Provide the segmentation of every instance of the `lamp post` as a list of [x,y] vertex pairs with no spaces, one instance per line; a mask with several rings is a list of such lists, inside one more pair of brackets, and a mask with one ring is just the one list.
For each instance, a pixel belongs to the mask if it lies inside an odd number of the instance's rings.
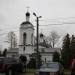
[[36,67],[38,70],[39,64],[39,58],[38,60],[39,55],[38,57],[39,53],[38,55],[39,51],[38,52],[39,48],[39,44],[38,46],[39,40],[39,18],[43,17],[41,16],[37,16],[36,13],[34,13],[32,14],[36,17],[37,21],[37,32],[36,30],[37,34],[37,47],[36,60]]

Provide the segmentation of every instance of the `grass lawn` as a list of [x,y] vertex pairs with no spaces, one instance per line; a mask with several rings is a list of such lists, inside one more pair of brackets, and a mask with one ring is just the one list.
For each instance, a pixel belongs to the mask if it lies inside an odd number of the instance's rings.
[[24,74],[20,74],[23,75],[34,75],[34,73],[22,73]]
[[36,70],[37,69],[28,69],[27,68],[26,73],[20,74],[23,75],[34,75]]
[[69,70],[65,69],[64,71],[64,75],[71,75],[71,70]]
[[28,69],[27,68],[26,73],[35,73],[36,71],[36,69]]

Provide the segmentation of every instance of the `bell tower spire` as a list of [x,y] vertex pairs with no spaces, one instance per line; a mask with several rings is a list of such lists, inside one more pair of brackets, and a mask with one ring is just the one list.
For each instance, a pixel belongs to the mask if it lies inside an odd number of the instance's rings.
[[27,9],[27,13],[28,12],[30,7],[28,5]]
[[30,22],[29,21],[30,17],[30,13],[28,12],[29,8],[28,6],[27,8],[26,19],[26,21]]

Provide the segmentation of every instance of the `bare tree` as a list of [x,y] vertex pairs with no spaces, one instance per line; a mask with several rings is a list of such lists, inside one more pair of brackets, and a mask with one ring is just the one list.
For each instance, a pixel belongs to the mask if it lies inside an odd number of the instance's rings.
[[17,38],[14,32],[12,30],[10,33],[9,31],[7,38],[7,42],[10,43],[10,48],[16,48],[17,46]]
[[56,31],[52,31],[50,34],[49,39],[49,41],[53,48],[55,47],[55,45],[58,41],[60,37]]

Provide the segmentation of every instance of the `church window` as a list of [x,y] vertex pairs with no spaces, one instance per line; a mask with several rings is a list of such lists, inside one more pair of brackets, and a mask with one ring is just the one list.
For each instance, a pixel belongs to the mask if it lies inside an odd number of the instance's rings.
[[33,34],[31,34],[31,43],[33,46]]
[[25,52],[25,45],[23,49]]
[[46,62],[46,57],[45,59],[45,64]]
[[24,49],[25,51],[26,39],[26,33],[24,33],[23,36],[23,41]]

